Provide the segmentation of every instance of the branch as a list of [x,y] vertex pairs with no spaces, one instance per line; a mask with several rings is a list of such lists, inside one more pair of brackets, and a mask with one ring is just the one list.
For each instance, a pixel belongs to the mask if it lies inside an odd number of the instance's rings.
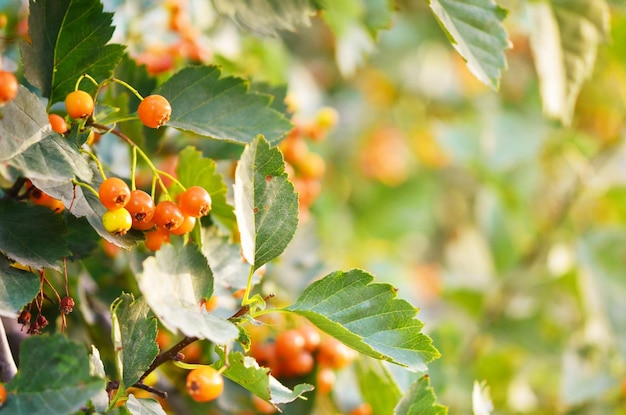
[[0,382],[8,382],[16,375],[17,371],[17,367],[12,355],[3,322],[0,318]]
[[144,373],[140,378],[137,383],[141,384],[146,377],[158,367],[164,363],[171,360],[180,360],[180,351],[190,344],[198,340],[198,338],[194,337],[186,336],[179,342],[173,346],[168,350],[159,354],[154,360],[148,369]]

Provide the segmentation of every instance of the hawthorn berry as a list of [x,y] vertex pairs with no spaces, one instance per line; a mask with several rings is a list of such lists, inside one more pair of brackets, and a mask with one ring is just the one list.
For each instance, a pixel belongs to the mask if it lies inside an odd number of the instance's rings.
[[325,337],[321,342],[319,346],[319,350],[317,355],[317,359],[320,365],[336,369],[341,369],[349,365],[356,358],[356,352],[333,337]]
[[217,307],[218,303],[218,297],[214,296],[211,296],[208,300],[204,299],[201,301],[201,305],[204,306],[204,307],[207,312],[211,312],[212,311]]
[[182,225],[184,221],[184,216],[179,206],[174,202],[165,200],[158,203],[155,208],[155,212],[153,218],[154,223],[159,227],[172,231]]
[[313,325],[309,324],[305,324],[299,327],[298,326],[298,331],[302,334],[305,340],[304,349],[309,352],[315,352],[319,346],[321,341],[321,337],[319,332]]
[[168,230],[163,228],[158,227],[153,230],[145,233],[145,244],[148,249],[152,251],[158,251],[164,243],[168,243],[170,240],[170,234]]
[[217,370],[210,366],[203,366],[192,370],[188,373],[186,381],[186,387],[191,398],[198,402],[208,402],[217,398],[222,394],[224,387],[224,383],[222,375]]
[[125,207],[130,200],[131,192],[127,184],[121,179],[114,177],[110,177],[102,182],[98,191],[100,200],[105,207],[109,210],[119,209]]
[[53,130],[59,134],[63,134],[67,132],[68,130],[67,124],[64,118],[57,114],[50,114],[49,113],[48,118]]
[[277,408],[269,402],[261,398],[256,395],[252,395],[252,403],[258,413],[263,414],[273,414],[277,412]]
[[110,233],[117,236],[121,236],[126,234],[128,230],[130,230],[132,226],[132,218],[129,212],[124,208],[120,208],[118,209],[109,210],[102,216],[102,223],[105,229]]
[[304,350],[305,344],[305,338],[297,329],[292,329],[281,332],[276,338],[275,341],[276,354],[287,358],[291,358],[300,354],[300,352]]
[[172,110],[170,103],[166,98],[160,95],[151,95],[144,98],[140,103],[138,107],[138,116],[142,123],[148,127],[153,128],[157,128],[165,124],[170,118]]
[[60,310],[62,314],[69,314],[72,312],[75,305],[75,302],[73,298],[69,296],[68,296],[61,298],[60,309]]
[[13,73],[6,71],[0,71],[0,104],[4,104],[9,102],[13,100],[17,95],[18,91],[18,82],[16,77]]
[[184,215],[195,217],[201,217],[206,215],[211,211],[212,201],[210,194],[203,188],[199,186],[191,186],[180,195],[179,205]]
[[76,90],[71,92],[66,96],[65,101],[66,110],[69,116],[76,119],[86,118],[92,114],[95,106],[93,98],[87,92],[80,90]]
[[149,194],[141,190],[132,190],[130,194],[128,202],[124,207],[128,210],[132,217],[134,229],[139,224],[146,224],[152,221],[153,215],[154,217],[155,205],[153,199]]
[[315,360],[312,355],[312,354],[304,350],[302,350],[293,356],[286,356],[280,355],[278,356],[279,370],[279,374],[286,377],[296,377],[305,375],[309,373],[313,370],[315,364]]
[[180,226],[176,228],[171,230],[171,233],[175,235],[183,235],[188,233],[192,231],[194,227],[196,222],[196,218],[191,216],[184,216],[184,218],[183,222]]
[[2,407],[6,401],[7,395],[6,389],[4,385],[5,384],[0,383],[0,407]]
[[317,389],[319,393],[324,394],[329,393],[332,389],[336,380],[336,376],[334,371],[330,368],[326,367],[320,367],[316,375]]
[[61,213],[64,209],[64,205],[61,201],[52,197],[40,190],[31,185],[32,189],[30,191],[30,199],[37,205],[44,206],[56,213]]

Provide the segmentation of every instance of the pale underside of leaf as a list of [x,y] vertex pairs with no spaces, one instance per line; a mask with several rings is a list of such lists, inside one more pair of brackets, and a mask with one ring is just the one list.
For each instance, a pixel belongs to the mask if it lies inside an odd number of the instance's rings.
[[571,1],[555,0],[554,1],[530,2],[528,5],[533,26],[530,36],[531,46],[540,83],[540,88],[544,111],[548,116],[556,118],[566,125],[571,123],[577,98],[583,84],[593,73],[598,45],[608,37],[609,11],[607,3],[603,0],[575,0]]
[[242,26],[247,28],[256,33],[264,35],[276,35],[278,31],[294,31],[300,26],[310,26],[310,18],[316,11],[311,5],[310,0],[214,0],[215,7],[219,13],[226,15],[230,17]]
[[504,52],[510,45],[502,20],[504,13],[493,0],[430,0],[430,6],[438,20],[449,36],[455,49],[466,60],[468,68],[477,79],[493,89],[498,89],[501,73],[507,66]]

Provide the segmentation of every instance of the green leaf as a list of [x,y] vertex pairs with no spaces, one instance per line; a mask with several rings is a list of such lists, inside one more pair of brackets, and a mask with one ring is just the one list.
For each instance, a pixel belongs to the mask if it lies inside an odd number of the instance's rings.
[[280,31],[294,31],[300,26],[309,26],[311,17],[316,11],[313,2],[309,0],[257,0],[252,2],[244,0],[214,0],[214,4],[217,11],[222,14],[229,16],[239,24],[258,34],[275,36]]
[[[304,384],[299,384],[292,390],[286,387],[269,374],[269,368],[260,367],[254,358],[242,354],[238,352],[230,352],[228,358],[228,367],[224,372],[224,376],[245,388],[259,397],[276,405],[278,404],[291,402],[299,397],[304,393],[314,389],[312,385]],[[223,360],[223,353],[218,350],[221,357]]]
[[[77,79],[83,74],[88,74],[98,80],[109,78],[123,55],[124,45],[107,44],[115,30],[111,25],[113,13],[103,13],[102,3],[98,0],[30,0],[29,29],[30,43],[24,42],[20,45],[26,79],[41,90],[42,95],[49,98],[49,105],[64,100],[66,95],[74,89]],[[86,82],[80,87],[90,90],[94,90],[93,86]]]
[[30,302],[39,292],[40,279],[32,273],[11,267],[6,259],[0,256],[0,315],[10,318],[14,318],[24,305]]
[[276,143],[292,128],[285,116],[271,108],[272,97],[248,90],[248,83],[242,79],[233,77],[220,78],[220,70],[214,66],[200,66],[196,67],[188,67],[176,73],[155,91],[168,99],[172,107],[172,115],[167,125],[196,133],[202,136],[245,144],[251,142],[257,134],[262,134],[269,138],[271,142]]
[[204,256],[197,250],[197,246],[190,244],[179,248],[169,245],[162,247],[154,257],[147,258],[143,263],[143,271],[136,275],[139,285],[146,301],[164,325],[171,331],[180,331],[186,335],[206,339],[221,345],[226,344],[238,338],[239,330],[234,324],[206,312],[205,308],[200,305],[202,300],[210,298],[213,292],[213,276]]
[[73,254],[67,259],[74,261],[87,257],[91,252],[98,248],[100,237],[97,233],[85,218],[78,218],[68,213],[64,215],[67,230],[66,239],[68,247]]
[[38,97],[24,87],[20,85],[16,98],[2,107],[2,117],[0,117],[0,161],[5,161],[19,154],[32,145],[54,134],[49,123],[45,109]]
[[466,60],[468,68],[476,78],[493,89],[498,89],[502,70],[506,69],[506,58],[504,52],[510,45],[502,20],[503,20],[507,13],[492,0],[429,0],[430,7],[449,37],[455,49]]
[[87,401],[105,387],[105,382],[102,378],[91,376],[89,372],[89,359],[84,346],[69,340],[63,335],[58,334],[51,336],[36,336],[28,337],[20,344],[20,365],[17,375],[6,387],[10,392],[2,412],[14,415],[65,415],[73,413],[86,405]]
[[200,186],[207,190],[211,196],[212,201],[211,216],[219,221],[232,231],[235,228],[236,220],[233,207],[228,204],[226,197],[228,190],[223,180],[222,175],[217,172],[215,161],[211,159],[202,157],[202,153],[193,147],[189,146],[180,152],[177,170],[178,179],[185,187]]
[[528,3],[533,29],[530,36],[531,46],[539,80],[544,112],[548,115],[556,118],[566,125],[571,123],[576,101],[584,81],[590,77],[594,68],[598,45],[608,37],[610,12],[605,0],[551,0],[553,1],[532,2]]
[[231,237],[219,233],[218,228],[214,226],[209,228],[202,228],[201,239],[201,251],[206,258],[214,276],[214,286],[215,294],[220,295],[230,294],[233,289],[245,288],[247,284],[249,269],[249,265],[241,261],[241,245],[229,242]]
[[9,160],[8,163],[21,171],[23,175],[33,180],[37,179],[61,181],[70,181],[76,176],[85,181],[91,181],[93,173],[86,160],[80,154],[77,147],[57,134],[48,136],[27,148],[20,154]]
[[131,387],[148,368],[160,351],[156,342],[157,330],[157,322],[155,318],[148,316],[150,308],[142,298],[135,300],[132,294],[124,293],[111,304],[112,330],[113,341],[116,352],[118,373],[121,373],[123,387]]
[[159,402],[153,399],[138,399],[132,394],[130,394],[126,403],[126,406],[132,415],[166,415],[166,413],[161,406]]
[[280,255],[293,237],[298,223],[298,198],[292,183],[288,179],[284,169],[285,165],[280,151],[268,143],[263,137],[259,136],[249,145],[245,149],[237,166],[234,189],[235,210],[240,233],[243,256],[256,269]]
[[449,412],[446,407],[436,403],[436,397],[430,383],[428,375],[426,375],[421,378],[412,384],[407,392],[399,402],[395,409],[394,415],[445,415]]
[[417,310],[405,300],[396,299],[396,289],[388,284],[372,283],[373,276],[361,270],[354,269],[347,272],[338,271],[330,274],[310,285],[302,294],[295,303],[285,309],[305,317],[322,330],[363,354],[379,359],[383,359],[405,367],[412,371],[425,371],[427,363],[439,357],[439,353],[432,345],[431,339],[420,332],[423,326],[422,322],[416,318]]
[[374,413],[379,414],[391,414],[402,395],[401,391],[393,377],[382,361],[363,357],[356,360],[355,364],[355,368],[359,385],[359,389],[363,397],[364,401],[370,404]]
[[66,243],[65,236],[66,228],[62,215],[56,214],[46,207],[6,200],[0,203],[0,245],[0,249],[7,257],[24,265],[30,266],[36,269],[49,268],[60,269],[60,260],[64,257],[71,255]]

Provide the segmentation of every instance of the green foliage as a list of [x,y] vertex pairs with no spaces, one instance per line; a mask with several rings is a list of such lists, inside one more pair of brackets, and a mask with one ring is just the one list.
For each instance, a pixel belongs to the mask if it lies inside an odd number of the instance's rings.
[[281,114],[270,107],[271,97],[250,91],[248,85],[243,79],[232,77],[222,77],[219,68],[211,66],[186,67],[172,76],[160,87],[155,91],[168,99],[172,107],[172,115],[168,125],[211,138],[242,143],[250,143],[257,134],[263,134],[273,143],[278,142],[291,127],[289,121]]
[[430,384],[429,377],[426,375],[421,378],[412,384],[408,391],[400,401],[395,409],[394,415],[444,415],[448,413],[447,408],[441,405],[436,403],[434,392]]
[[505,10],[496,5],[492,0],[475,1],[455,0],[431,0],[430,5],[442,26],[450,37],[455,48],[466,61],[469,69],[479,80],[494,89],[498,88],[501,73],[506,67],[506,59],[503,51],[510,46],[506,32],[501,22],[506,14]]
[[[24,60],[25,76],[31,84],[39,88],[43,96],[49,98],[49,105],[64,100],[66,95],[74,89],[77,79],[84,74],[89,74],[97,79],[109,78],[122,57],[124,45],[107,44],[113,34],[112,13],[102,13],[102,4],[97,0],[32,1],[30,3],[29,25],[31,42],[21,44],[21,51]],[[93,90],[92,86],[87,90]]]
[[1,411],[17,415],[37,415],[41,414],[58,415],[66,415],[77,411],[86,404],[88,400],[104,387],[104,381],[100,378],[91,376],[89,372],[89,361],[84,346],[72,342],[62,335],[31,337],[23,341],[20,348],[20,370],[14,379],[6,385],[8,391],[13,391]]
[[431,339],[420,332],[423,325],[416,317],[417,310],[406,301],[395,298],[396,294],[394,287],[388,284],[372,283],[374,277],[363,271],[357,269],[346,272],[337,271],[311,284],[288,310],[304,316],[322,330],[363,354],[404,366],[413,371],[425,371],[427,363],[439,357],[439,353],[432,345]]
[[277,148],[272,148],[268,142],[262,136],[258,136],[244,151],[237,167],[234,190],[235,206],[241,239],[243,257],[256,269],[280,255],[292,238],[298,224],[298,199],[292,183],[287,179],[282,155]]
[[6,259],[0,260],[0,315],[13,317],[22,309],[23,305],[29,302],[36,296],[39,291],[39,280],[33,273],[11,267]]
[[133,415],[165,415],[166,413],[161,406],[157,400],[151,399],[140,399],[136,398],[133,394],[130,394],[127,402],[126,406],[129,412]]

